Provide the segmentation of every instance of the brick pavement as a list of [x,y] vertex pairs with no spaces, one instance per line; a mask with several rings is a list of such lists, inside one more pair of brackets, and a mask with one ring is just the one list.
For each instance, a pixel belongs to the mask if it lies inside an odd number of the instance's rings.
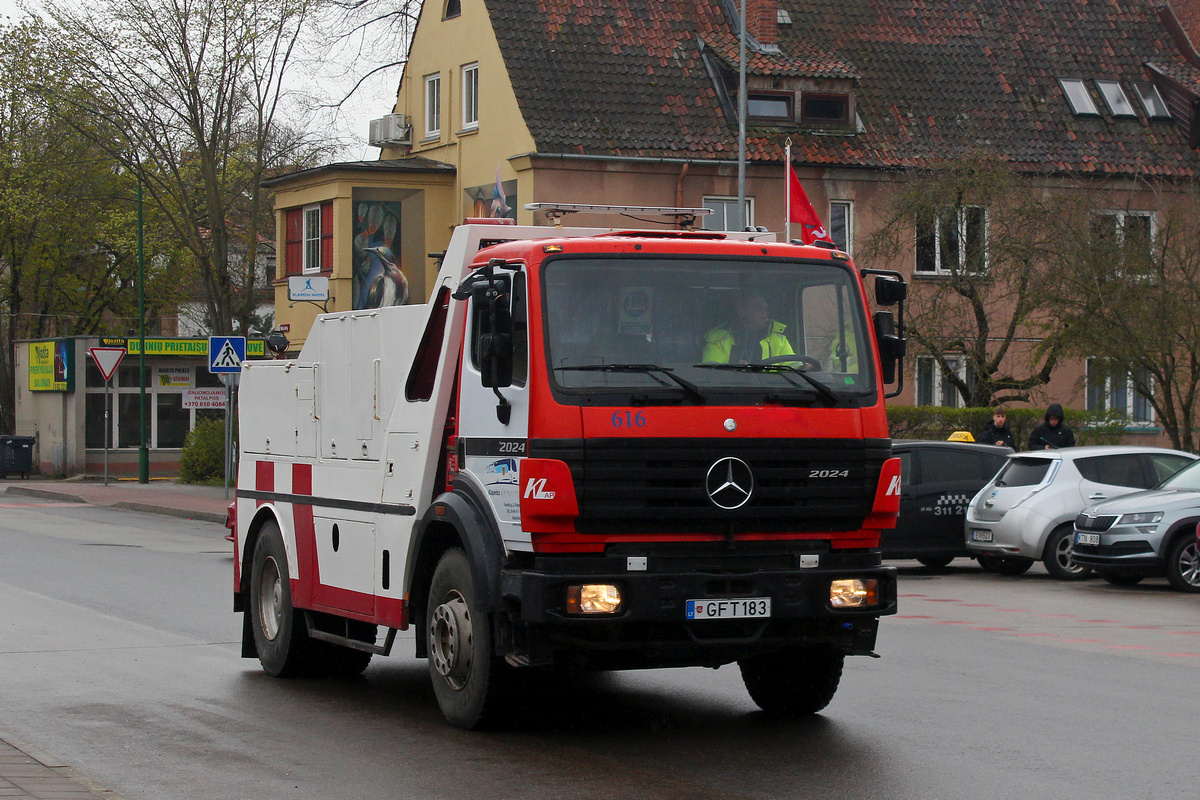
[[125,800],[122,795],[98,785],[77,773],[73,768],[27,744],[15,743],[5,734],[0,734],[0,799],[16,798],[20,800]]

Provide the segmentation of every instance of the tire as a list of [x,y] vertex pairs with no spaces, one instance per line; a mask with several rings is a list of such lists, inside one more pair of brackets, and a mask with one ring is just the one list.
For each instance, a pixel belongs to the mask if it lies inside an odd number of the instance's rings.
[[490,619],[487,614],[480,613],[470,565],[464,551],[456,548],[447,551],[441,558],[434,572],[426,607],[425,623],[428,637],[428,667],[438,705],[451,726],[464,729],[477,729],[493,726],[501,715],[501,699],[504,694],[507,666],[493,654]]
[[256,653],[265,672],[274,677],[292,677],[309,671],[313,665],[311,642],[302,616],[292,607],[290,589],[290,573],[283,541],[277,524],[272,521],[265,524],[260,533],[253,555],[250,580],[250,597],[245,613],[251,614],[251,626]]
[[1030,569],[1034,563],[1033,559],[1027,558],[1011,557],[1013,558],[999,558],[995,570],[998,574],[1008,576],[1015,576],[1022,575]]
[[844,655],[825,647],[790,648],[782,653],[756,655],[738,662],[743,681],[753,701],[768,715],[780,717],[797,717],[815,714],[825,708],[835,695],[843,670]]
[[1048,536],[1042,560],[1045,567],[1052,576],[1061,580],[1072,581],[1084,580],[1092,574],[1092,567],[1074,563],[1072,556],[1072,542],[1074,530],[1072,525],[1064,524],[1054,529]]
[[1103,580],[1111,585],[1118,586],[1133,586],[1141,582],[1145,576],[1140,574],[1132,573],[1103,571],[1103,570],[1096,572]]
[[926,557],[918,558],[917,561],[928,570],[936,572],[943,570],[954,560],[954,556],[935,556],[933,557]]
[[984,572],[995,573],[999,572],[1000,558],[995,556],[979,554],[975,558],[980,567]]
[[1196,536],[1189,530],[1182,535],[1178,536],[1169,549],[1166,566],[1166,575],[1172,587],[1180,591],[1190,593],[1200,593],[1200,551],[1198,551]]

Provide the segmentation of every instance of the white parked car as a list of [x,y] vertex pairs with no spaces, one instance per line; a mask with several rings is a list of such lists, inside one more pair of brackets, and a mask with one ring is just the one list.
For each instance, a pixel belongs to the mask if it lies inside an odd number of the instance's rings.
[[1082,579],[1089,575],[1092,567],[1076,564],[1072,557],[1072,535],[1075,518],[1086,506],[1156,486],[1198,458],[1186,452],[1160,448],[1125,446],[1096,446],[1014,453],[992,481],[977,493],[968,507],[965,524],[965,546],[984,569],[1011,575],[1024,573],[1038,559],[1053,576],[1064,579]]

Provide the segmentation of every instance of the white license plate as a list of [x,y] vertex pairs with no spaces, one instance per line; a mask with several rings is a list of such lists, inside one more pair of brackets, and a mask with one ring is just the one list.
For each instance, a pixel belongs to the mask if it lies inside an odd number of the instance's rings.
[[971,537],[972,541],[990,542],[993,541],[993,532],[989,530],[979,529],[971,529]]
[[686,619],[732,619],[764,617],[771,617],[771,597],[757,597],[755,598],[718,599],[695,599],[686,601]]
[[1084,545],[1100,545],[1100,534],[1088,533],[1076,532],[1076,543]]

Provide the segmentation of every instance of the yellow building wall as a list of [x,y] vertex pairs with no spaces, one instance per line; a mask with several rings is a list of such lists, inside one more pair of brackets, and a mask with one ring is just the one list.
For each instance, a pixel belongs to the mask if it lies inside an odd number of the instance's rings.
[[[424,4],[393,112],[407,114],[412,130],[412,153],[457,166],[454,195],[458,207],[441,224],[458,225],[467,215],[462,208],[465,190],[475,187],[493,187],[498,177],[502,182],[517,181],[517,197],[507,197],[508,205],[517,208],[517,224],[533,224],[532,213],[520,207],[534,197],[533,171],[518,174],[507,160],[513,156],[534,152],[535,143],[521,114],[483,0],[462,0],[460,16],[443,20],[445,0],[433,0]],[[440,136],[425,140],[424,77],[436,73],[441,77],[441,111]],[[463,130],[462,66],[478,63],[478,129]],[[384,150],[383,159],[395,155],[396,151]]]

